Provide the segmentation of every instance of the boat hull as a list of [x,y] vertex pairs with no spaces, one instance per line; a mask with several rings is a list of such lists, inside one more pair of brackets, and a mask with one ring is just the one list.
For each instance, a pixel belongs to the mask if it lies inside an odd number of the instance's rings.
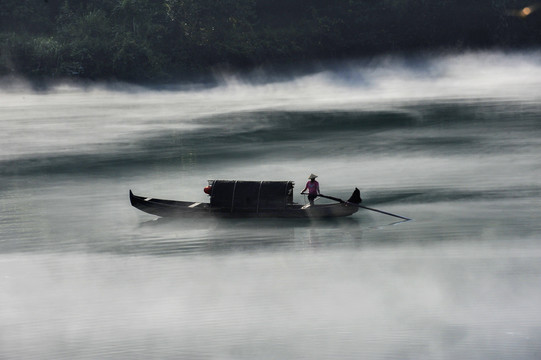
[[273,209],[253,211],[238,211],[228,208],[212,208],[209,203],[201,203],[158,199],[134,195],[130,189],[130,201],[132,206],[144,212],[161,217],[168,218],[202,217],[211,216],[230,218],[328,218],[349,216],[357,212],[359,208],[355,204],[345,203],[305,206],[298,204],[291,204],[279,209]]

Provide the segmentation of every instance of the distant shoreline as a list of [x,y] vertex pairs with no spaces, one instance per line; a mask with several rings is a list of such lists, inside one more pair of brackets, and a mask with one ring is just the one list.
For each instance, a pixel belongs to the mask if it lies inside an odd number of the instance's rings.
[[252,73],[262,69],[268,72],[290,71],[302,67],[312,68],[335,61],[377,57],[383,54],[403,54],[478,51],[488,50],[509,51],[541,47],[541,9],[537,6],[509,8],[505,0],[481,0],[474,2],[452,1],[429,3],[412,0],[396,2],[354,2],[332,3],[326,1],[276,0],[272,2],[261,0],[240,0],[232,3],[207,0],[115,1],[46,0],[33,2],[9,2],[0,8],[0,77],[15,76],[27,79],[37,85],[62,80],[91,81],[116,81],[145,85],[212,82],[218,73]]

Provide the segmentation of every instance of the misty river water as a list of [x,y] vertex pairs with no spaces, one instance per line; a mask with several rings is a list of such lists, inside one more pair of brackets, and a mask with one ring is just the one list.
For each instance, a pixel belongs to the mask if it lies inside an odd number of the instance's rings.
[[[66,83],[38,93],[22,83],[0,88],[0,358],[7,359],[482,359],[540,359],[541,349],[541,53],[478,53],[409,59],[394,57],[326,65],[313,72],[267,79],[263,70],[242,77],[222,76],[217,85],[154,89],[118,84],[83,86]],[[318,175],[322,193],[346,199],[357,186],[366,205],[412,218],[408,223],[366,209],[341,220],[204,219],[164,221],[130,207],[128,192],[165,199],[209,201],[203,191],[208,179],[295,180],[295,201],[307,201],[299,194],[310,172]]]

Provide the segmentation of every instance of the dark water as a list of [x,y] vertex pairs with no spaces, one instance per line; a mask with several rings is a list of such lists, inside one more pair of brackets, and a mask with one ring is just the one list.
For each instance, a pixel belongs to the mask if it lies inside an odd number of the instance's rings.
[[[227,78],[215,88],[152,91],[131,87],[121,88],[61,86],[46,93],[33,93],[23,86],[1,90],[0,102],[0,358],[289,359],[534,359],[541,358],[541,224],[539,220],[541,187],[541,64],[537,53],[504,55],[488,53],[425,59],[421,64],[386,58],[369,64],[347,63],[326,71],[281,82]],[[202,190],[208,179],[295,180],[297,202],[306,201],[298,194],[310,173],[318,173],[323,193],[347,198],[355,187],[360,187],[365,204],[415,219],[397,224],[397,219],[364,210],[347,219],[310,221],[272,220],[158,220],[129,206],[128,189],[142,195],[180,200],[207,201]]]

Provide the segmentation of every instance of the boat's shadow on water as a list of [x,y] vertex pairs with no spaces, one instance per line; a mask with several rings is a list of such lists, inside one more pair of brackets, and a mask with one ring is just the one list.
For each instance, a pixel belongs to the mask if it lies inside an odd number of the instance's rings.
[[168,255],[172,256],[186,254],[222,253],[240,251],[282,251],[340,247],[362,247],[365,243],[363,237],[364,233],[400,223],[396,222],[381,224],[372,222],[369,217],[365,218],[352,217],[336,219],[228,219],[166,219],[162,218],[141,223],[137,230],[138,237],[116,250],[126,253],[132,253],[163,256]]
[[204,218],[200,219],[196,218],[190,219],[159,218],[154,220],[145,221],[139,224],[142,228],[149,227],[154,227],[158,228],[167,226],[181,228],[186,230],[203,229],[211,230],[239,228],[240,227],[248,230],[253,229],[300,228],[327,227],[356,227],[360,229],[362,223],[360,219],[354,218],[340,218],[318,219],[301,218],[297,219],[256,218],[247,218],[243,219],[237,218],[230,219],[226,218]]

